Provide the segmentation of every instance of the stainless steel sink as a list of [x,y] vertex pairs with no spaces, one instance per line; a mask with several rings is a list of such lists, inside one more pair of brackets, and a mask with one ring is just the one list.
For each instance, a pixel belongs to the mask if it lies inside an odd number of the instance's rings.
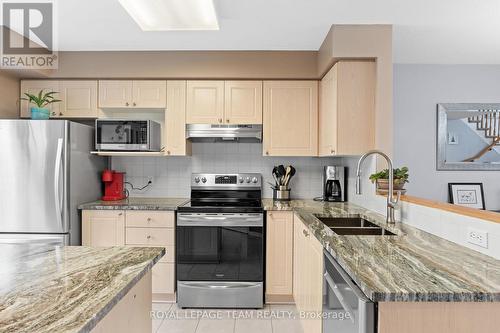
[[335,233],[339,235],[362,235],[385,236],[392,236],[397,234],[392,232],[360,217],[339,218],[331,217],[323,217],[319,215],[315,215],[319,220],[327,226]]
[[379,227],[379,226],[362,218],[358,217],[341,218],[325,217],[318,216],[316,215],[317,218],[326,225],[331,228],[334,227]]

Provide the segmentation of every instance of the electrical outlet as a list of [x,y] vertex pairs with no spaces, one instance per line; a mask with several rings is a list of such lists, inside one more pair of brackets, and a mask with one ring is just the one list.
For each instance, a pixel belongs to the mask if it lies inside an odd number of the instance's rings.
[[488,248],[488,233],[484,231],[471,228],[467,228],[467,241],[472,244],[474,244],[480,246],[484,248]]

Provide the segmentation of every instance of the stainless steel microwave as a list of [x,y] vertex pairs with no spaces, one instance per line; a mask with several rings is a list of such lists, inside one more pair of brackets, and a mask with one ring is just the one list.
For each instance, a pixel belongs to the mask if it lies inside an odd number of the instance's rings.
[[95,136],[95,144],[96,150],[111,151],[161,151],[161,127],[159,123],[149,120],[134,120],[112,119],[97,119],[95,125],[96,129]]

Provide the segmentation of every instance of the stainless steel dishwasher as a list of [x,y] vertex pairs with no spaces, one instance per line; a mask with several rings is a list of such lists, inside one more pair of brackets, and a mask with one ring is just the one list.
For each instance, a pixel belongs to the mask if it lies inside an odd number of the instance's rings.
[[324,275],[323,308],[324,315],[323,324],[323,333],[375,333],[375,303],[368,298],[352,280],[329,253],[325,249],[324,254]]

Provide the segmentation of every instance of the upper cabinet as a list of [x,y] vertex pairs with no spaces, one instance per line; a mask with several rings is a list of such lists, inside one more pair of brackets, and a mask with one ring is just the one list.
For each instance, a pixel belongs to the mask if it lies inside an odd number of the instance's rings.
[[[50,104],[46,107],[50,110],[50,118],[97,118],[99,112],[97,108],[97,81],[93,80],[21,80],[21,97],[25,97],[24,93],[38,94],[41,89],[46,93],[50,91],[54,91],[58,93],[53,96],[62,102]],[[28,101],[21,100],[21,118],[30,118],[31,114],[30,110],[33,105],[29,105]]]
[[165,153],[167,155],[174,155],[183,156],[191,154],[191,142],[186,140],[186,81],[167,81],[167,106],[165,114],[165,124],[166,130],[164,131]]
[[346,155],[359,155],[375,147],[375,98],[376,72],[375,61],[338,61],[320,82],[319,139],[319,156]]
[[186,121],[189,124],[219,124],[223,123],[224,113],[224,81],[187,81]]
[[263,92],[263,151],[265,156],[317,156],[318,150],[318,81],[264,81]]
[[188,81],[187,84],[186,122],[189,124],[262,124],[262,81]]
[[97,81],[60,81],[59,85],[60,87],[60,116],[68,118],[97,118],[99,113],[97,106]]
[[262,81],[225,81],[225,94],[224,113],[225,123],[230,124],[262,124]]
[[99,108],[106,108],[166,108],[166,81],[162,80],[137,80],[133,81],[127,80],[99,80]]

